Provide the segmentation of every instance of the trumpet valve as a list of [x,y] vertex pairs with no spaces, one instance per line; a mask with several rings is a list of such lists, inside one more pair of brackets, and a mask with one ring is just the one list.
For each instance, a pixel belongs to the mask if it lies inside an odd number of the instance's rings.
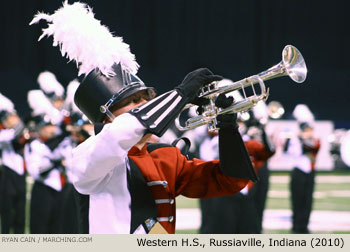
[[269,95],[269,88],[267,88],[266,92],[263,96],[263,101],[266,101],[268,99]]
[[207,125],[208,132],[214,132],[218,130],[217,126],[216,128],[217,122],[216,118],[214,118],[214,119],[208,122]]
[[258,97],[254,96],[250,97],[248,97],[251,103],[251,104],[256,105],[260,100],[259,101]]
[[207,85],[206,85],[201,88],[198,96],[201,97],[202,97],[215,93],[218,88],[218,83],[219,82],[216,81],[212,82]]
[[207,124],[207,128],[209,132],[213,132],[217,130],[216,124],[217,126],[217,120],[216,118],[218,114],[218,109],[215,105],[215,103],[213,99],[210,99],[210,101],[208,105],[206,105],[203,113],[203,117]]

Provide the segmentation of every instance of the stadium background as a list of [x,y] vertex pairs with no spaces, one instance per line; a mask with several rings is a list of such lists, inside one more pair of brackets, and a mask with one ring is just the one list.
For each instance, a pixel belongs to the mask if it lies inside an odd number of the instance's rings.
[[[86,3],[93,7],[97,19],[101,20],[115,35],[122,36],[125,42],[129,44],[138,62],[141,66],[138,75],[147,85],[156,87],[160,93],[169,90],[179,83],[188,72],[199,67],[207,67],[215,73],[236,81],[262,71],[281,61],[281,51],[285,45],[292,44],[301,51],[306,61],[309,72],[306,82],[302,84],[293,83],[287,77],[269,81],[267,85],[271,87],[269,100],[279,100],[286,109],[285,119],[289,117],[296,103],[307,103],[318,120],[333,120],[336,127],[350,127],[348,107],[346,103],[349,89],[350,52],[347,47],[350,43],[347,12],[349,5],[347,0],[306,1],[300,0],[288,1],[268,0],[270,1],[254,0],[247,1],[217,0],[213,1],[207,0],[142,0],[87,0]],[[62,0],[7,0],[2,2],[1,28],[0,91],[14,101],[19,112],[24,115],[28,113],[26,98],[27,91],[37,87],[36,78],[41,71],[48,70],[56,74],[59,81],[65,86],[78,75],[74,63],[67,64],[67,60],[61,57],[59,50],[51,46],[52,38],[37,42],[40,32],[46,25],[42,23],[35,26],[28,25],[36,11],[51,13],[61,6]]]

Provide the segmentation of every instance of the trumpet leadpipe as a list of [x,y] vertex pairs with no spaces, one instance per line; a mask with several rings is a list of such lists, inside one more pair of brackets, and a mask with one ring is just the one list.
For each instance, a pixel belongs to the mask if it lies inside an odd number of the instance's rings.
[[265,91],[265,86],[262,82],[261,80],[262,80],[258,75],[255,75],[251,76],[235,82],[231,84],[226,86],[218,87],[217,82],[213,82],[208,85],[203,87],[200,91],[198,97],[200,98],[204,97],[205,98],[212,98],[219,95],[223,93],[229,93],[236,90],[242,89],[242,90],[247,87],[252,86],[252,88],[255,84],[259,83],[261,88],[262,88],[261,92]]

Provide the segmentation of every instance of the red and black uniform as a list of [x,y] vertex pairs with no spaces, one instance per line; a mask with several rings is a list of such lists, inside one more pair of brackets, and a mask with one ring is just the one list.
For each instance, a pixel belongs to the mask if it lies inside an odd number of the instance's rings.
[[218,196],[231,195],[240,191],[243,186],[247,183],[247,179],[242,179],[232,178],[225,175],[220,171],[218,160],[206,162],[202,160],[196,159],[189,161],[180,152],[178,148],[170,146],[164,145],[162,147],[148,152],[146,145],[141,151],[134,146],[129,152],[129,157],[137,166],[143,175],[157,205],[157,217],[165,229],[170,233],[175,233],[175,221],[176,217],[175,198],[180,195],[192,198],[206,198]]
[[111,123],[104,126],[96,135],[89,138],[78,146],[73,152],[76,180],[74,185],[80,193],[89,195],[89,233],[145,233],[146,229],[142,229],[144,221],[150,218],[154,218],[170,233],[175,233],[175,198],[179,195],[195,198],[202,198],[215,197],[234,194],[240,191],[247,183],[249,179],[226,175],[226,173],[237,173],[250,169],[251,163],[244,147],[244,143],[237,131],[231,131],[234,135],[231,148],[225,150],[230,151],[234,150],[234,154],[230,153],[235,162],[229,167],[222,166],[222,160],[206,161],[195,159],[191,161],[181,154],[179,149],[168,145],[156,144],[147,144],[140,150],[134,146],[142,134],[144,128],[137,119],[129,114],[121,114]]
[[[274,151],[273,151],[268,148],[263,144],[256,140],[251,139],[245,142],[245,143],[248,153],[251,158],[255,171],[258,173],[260,169],[266,162],[274,153]],[[249,190],[253,188],[254,184],[253,182],[249,181],[248,186]]]

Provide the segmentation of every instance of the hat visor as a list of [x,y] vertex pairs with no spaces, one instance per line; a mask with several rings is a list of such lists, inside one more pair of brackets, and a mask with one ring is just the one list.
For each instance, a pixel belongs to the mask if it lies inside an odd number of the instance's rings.
[[112,105],[116,104],[133,95],[139,92],[143,91],[147,91],[149,96],[149,100],[153,99],[156,95],[156,90],[152,87],[141,86],[136,88],[127,90],[119,96],[115,100]]

